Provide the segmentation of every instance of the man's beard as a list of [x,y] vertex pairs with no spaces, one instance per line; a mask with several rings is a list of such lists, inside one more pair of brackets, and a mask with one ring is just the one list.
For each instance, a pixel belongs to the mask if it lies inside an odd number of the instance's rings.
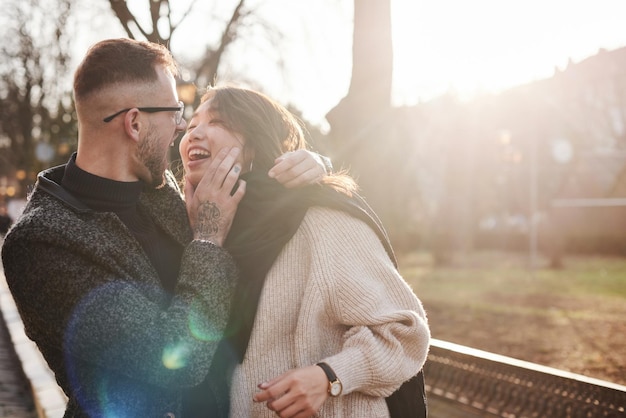
[[165,161],[166,157],[161,150],[158,149],[160,141],[156,130],[153,125],[150,125],[147,133],[143,140],[138,145],[139,160],[144,164],[150,175],[150,186],[157,187],[163,184],[164,178],[164,171],[166,167]]

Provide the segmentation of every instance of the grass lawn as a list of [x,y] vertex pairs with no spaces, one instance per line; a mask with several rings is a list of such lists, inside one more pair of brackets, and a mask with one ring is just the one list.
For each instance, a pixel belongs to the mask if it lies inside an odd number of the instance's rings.
[[400,271],[424,304],[428,314],[433,337],[439,339],[621,384],[626,385],[626,258],[591,256],[570,256],[565,258],[563,270],[547,269],[547,262],[540,260],[534,269],[528,269],[528,255],[502,252],[482,252],[457,257],[453,266],[435,267],[431,256],[426,253],[399,254]]

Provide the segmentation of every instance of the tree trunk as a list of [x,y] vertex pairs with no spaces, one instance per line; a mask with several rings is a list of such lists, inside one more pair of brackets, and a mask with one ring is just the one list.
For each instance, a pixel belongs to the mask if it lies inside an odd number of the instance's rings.
[[354,6],[353,62],[351,83],[348,94],[326,115],[330,125],[331,155],[336,167],[349,168],[350,174],[357,179],[362,192],[383,219],[388,224],[392,217],[387,211],[393,206],[397,207],[398,185],[393,177],[393,165],[399,162],[401,147],[397,146],[391,104],[391,91],[393,58],[391,32],[391,11],[390,0],[355,0]]

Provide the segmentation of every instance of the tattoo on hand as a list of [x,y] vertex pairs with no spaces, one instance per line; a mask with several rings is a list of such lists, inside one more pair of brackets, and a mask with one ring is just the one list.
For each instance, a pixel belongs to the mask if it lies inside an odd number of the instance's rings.
[[217,205],[213,202],[202,202],[198,209],[198,215],[197,217],[198,221],[196,231],[204,236],[205,238],[215,236],[219,231],[219,222],[221,215],[221,213]]

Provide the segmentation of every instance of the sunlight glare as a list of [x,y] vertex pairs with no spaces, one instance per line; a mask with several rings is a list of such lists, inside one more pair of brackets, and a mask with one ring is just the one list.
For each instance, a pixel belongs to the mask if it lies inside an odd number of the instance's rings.
[[[551,77],[555,71],[565,69],[570,61],[577,62],[596,54],[600,48],[614,49],[626,46],[626,33],[623,29],[623,17],[626,13],[626,2],[622,0],[598,0],[593,2],[578,0],[527,0],[521,3],[498,0],[391,0],[393,46],[394,50],[393,105],[413,105],[450,92],[460,99],[469,99],[479,93],[495,93],[513,86]],[[220,71],[223,79],[244,82],[260,88],[283,103],[296,106],[310,122],[326,126],[325,115],[346,95],[350,86],[353,6],[353,0],[295,0],[291,2],[280,0],[255,0],[250,3],[262,22],[274,27],[274,37],[278,32],[285,36],[270,39],[264,34],[245,38],[245,42],[237,42],[230,46]],[[217,15],[227,18],[235,2],[205,2],[199,2],[172,38],[172,49],[176,57],[186,64],[198,59],[206,50],[206,46],[220,37],[222,24],[207,24]],[[124,35],[109,11],[104,8],[98,15],[101,23],[92,20],[78,39],[90,39]],[[172,9],[174,18],[180,18],[192,0],[179,0]],[[141,10],[141,0],[128,0],[132,10]],[[86,50],[87,41],[81,44],[80,55]],[[150,16],[142,15],[141,23]]]
[[552,76],[556,69],[564,69],[570,60],[579,61],[598,52],[599,44],[606,48],[614,48],[626,45],[626,36],[618,32],[620,25],[616,16],[606,16],[603,6],[609,5],[626,10],[626,6],[613,0],[602,0],[596,3],[560,0],[545,2],[541,0],[529,0],[525,2],[503,2],[499,0],[477,0],[470,2],[459,0],[440,0],[436,2],[409,0],[392,0],[392,16],[394,51],[394,104],[409,105],[450,92],[461,98],[470,98],[478,93],[497,92],[513,86]]

